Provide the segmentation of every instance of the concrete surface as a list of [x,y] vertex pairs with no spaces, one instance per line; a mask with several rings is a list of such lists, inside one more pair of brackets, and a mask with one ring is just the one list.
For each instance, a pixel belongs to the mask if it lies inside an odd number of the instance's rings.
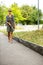
[[13,39],[27,47],[31,49],[32,49],[37,52],[43,56],[43,46],[36,44],[32,42],[21,39],[17,37],[14,37]]
[[7,37],[2,33],[0,33],[0,65],[43,65],[43,56],[42,56],[34,51],[30,49],[19,43],[14,40],[13,41],[12,45],[11,43],[8,43]]

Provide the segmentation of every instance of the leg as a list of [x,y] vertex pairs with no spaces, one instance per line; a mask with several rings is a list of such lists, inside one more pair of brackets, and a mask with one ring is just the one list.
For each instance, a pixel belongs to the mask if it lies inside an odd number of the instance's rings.
[[10,43],[10,32],[8,32],[8,40]]
[[10,43],[12,41],[13,33],[14,32],[10,32]]

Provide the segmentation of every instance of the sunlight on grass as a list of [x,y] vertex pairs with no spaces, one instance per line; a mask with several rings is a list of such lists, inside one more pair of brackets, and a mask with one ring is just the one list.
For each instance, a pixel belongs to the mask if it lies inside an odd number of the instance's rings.
[[20,32],[14,33],[15,36],[20,38],[24,40],[30,41],[39,45],[42,45],[43,47],[43,30],[39,30],[39,32],[37,29],[37,31],[25,32]]

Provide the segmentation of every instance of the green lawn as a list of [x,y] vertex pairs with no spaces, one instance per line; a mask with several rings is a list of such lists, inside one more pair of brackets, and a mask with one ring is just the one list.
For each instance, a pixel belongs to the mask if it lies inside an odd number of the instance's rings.
[[[24,32],[14,32],[13,34],[14,38],[15,36],[21,38],[21,39],[29,41],[39,45],[42,45],[43,47],[43,30],[38,30],[36,31]],[[7,34],[6,30],[1,31],[3,30],[0,31],[1,32],[2,32],[6,34]]]
[[38,30],[40,31],[36,30],[38,31],[26,32],[22,32],[14,33],[14,36],[21,38],[21,39],[33,42],[39,45],[42,45],[43,47],[43,30]]

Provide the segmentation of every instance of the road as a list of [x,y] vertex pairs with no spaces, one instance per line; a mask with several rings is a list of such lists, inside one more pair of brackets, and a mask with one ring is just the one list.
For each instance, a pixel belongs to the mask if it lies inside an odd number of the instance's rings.
[[[16,30],[15,28],[14,32],[22,32],[29,31],[33,31],[38,30],[38,25],[16,25]],[[6,26],[0,26],[0,30],[6,30]],[[41,25],[40,23],[39,28],[40,29],[42,29],[43,24]]]
[[7,37],[2,33],[0,33],[0,65],[43,65],[43,56],[42,56],[36,52],[32,50],[29,48],[28,48],[14,40],[13,39],[13,43],[12,44],[8,42]]

